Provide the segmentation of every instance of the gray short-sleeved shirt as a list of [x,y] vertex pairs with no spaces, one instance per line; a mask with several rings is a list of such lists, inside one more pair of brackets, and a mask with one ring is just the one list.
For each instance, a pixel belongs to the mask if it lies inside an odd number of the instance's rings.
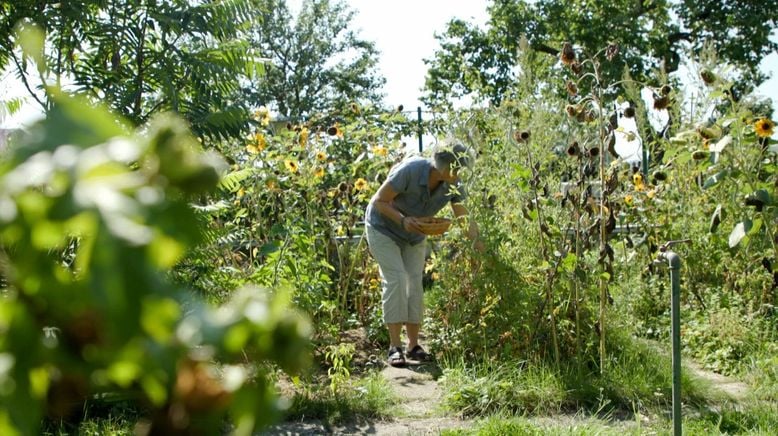
[[[440,182],[434,191],[430,192],[428,184],[430,172],[433,166],[431,160],[419,157],[411,157],[392,168],[388,176],[387,181],[397,194],[393,201],[393,205],[405,215],[413,217],[428,217],[433,216],[441,210],[446,204],[462,202],[466,198],[465,188],[458,184],[454,186],[444,181]],[[414,245],[424,240],[425,236],[420,234],[405,231],[401,226],[379,212],[371,200],[366,211],[366,223],[391,238],[397,243]]]

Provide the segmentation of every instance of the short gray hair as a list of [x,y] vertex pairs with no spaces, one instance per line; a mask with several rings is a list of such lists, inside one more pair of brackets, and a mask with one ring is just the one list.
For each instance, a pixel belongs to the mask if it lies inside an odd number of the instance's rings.
[[472,168],[474,157],[471,149],[460,142],[452,141],[448,141],[435,147],[433,155],[434,165],[439,170],[450,166],[455,163],[460,168]]

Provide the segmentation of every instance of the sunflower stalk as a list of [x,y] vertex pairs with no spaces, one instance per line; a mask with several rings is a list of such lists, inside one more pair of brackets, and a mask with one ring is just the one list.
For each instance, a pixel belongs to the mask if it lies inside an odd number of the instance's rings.
[[[540,176],[534,161],[530,147],[526,147],[528,155],[528,162],[532,172],[532,183],[530,183],[532,190],[533,200],[537,209],[537,219],[541,249],[541,255],[547,262],[549,259],[548,243],[545,237],[546,225],[540,204],[538,191],[538,187]],[[550,265],[546,273],[545,300],[544,305],[548,306],[554,356],[556,365],[559,366],[560,362],[560,355],[558,337],[556,327],[556,317],[554,312],[553,287],[560,260],[557,261],[553,268]],[[521,136],[525,141],[529,142],[529,136],[522,133]],[[544,310],[541,308],[539,315],[541,318]]]

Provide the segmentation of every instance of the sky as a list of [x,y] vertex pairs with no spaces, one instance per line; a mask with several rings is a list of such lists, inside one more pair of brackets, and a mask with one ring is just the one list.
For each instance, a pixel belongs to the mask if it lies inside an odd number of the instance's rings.
[[362,38],[374,42],[381,53],[379,67],[387,82],[385,87],[386,103],[392,106],[403,104],[406,109],[413,109],[421,104],[419,100],[427,68],[422,59],[432,57],[439,45],[433,34],[443,32],[447,22],[454,18],[465,19],[483,27],[488,19],[486,8],[487,2],[483,0],[453,1],[439,0],[395,0],[390,2],[369,0],[347,0],[356,13],[354,27]]
[[[395,0],[391,2],[368,0],[346,0],[357,13],[354,20],[355,29],[359,29],[361,38],[375,42],[381,53],[379,67],[387,81],[385,89],[388,104],[393,105],[402,104],[407,108],[414,108],[421,104],[419,100],[427,66],[423,62],[423,58],[431,58],[439,46],[433,34],[444,32],[445,24],[453,18],[463,18],[484,28],[488,18],[486,8],[490,2],[486,0],[449,1],[443,0]],[[761,65],[763,70],[772,72],[773,77],[757,89],[757,93],[774,99],[775,114],[778,114],[778,53],[773,53],[764,59]],[[290,0],[290,5],[299,4],[301,0]],[[773,37],[778,38],[778,31],[774,31]]]
[[[443,32],[446,23],[453,18],[461,18],[483,27],[488,17],[486,10],[488,0],[453,1],[449,0],[400,0],[386,1],[364,0],[346,0],[355,13],[353,25],[361,38],[374,42],[381,53],[379,65],[381,74],[386,78],[385,92],[387,104],[391,106],[403,105],[407,111],[420,106],[421,89],[424,83],[426,68],[423,59],[432,57],[438,46],[433,34]],[[778,54],[773,53],[762,62],[763,70],[772,72],[774,77],[759,88],[757,93],[772,97],[778,115]],[[35,116],[36,108],[31,105],[18,114],[0,121],[1,127],[12,127]],[[0,86],[0,99],[6,99],[25,94],[19,83],[10,85],[4,76]],[[291,10],[299,9],[300,0],[288,0]]]

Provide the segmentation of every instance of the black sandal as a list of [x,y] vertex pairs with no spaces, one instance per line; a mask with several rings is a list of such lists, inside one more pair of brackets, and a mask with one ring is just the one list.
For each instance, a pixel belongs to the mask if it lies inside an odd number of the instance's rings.
[[420,345],[417,345],[406,354],[411,359],[419,361],[427,361],[431,360],[432,356],[423,349]]
[[404,367],[406,364],[405,356],[401,347],[390,347],[388,355],[388,362],[390,366],[397,367]]

